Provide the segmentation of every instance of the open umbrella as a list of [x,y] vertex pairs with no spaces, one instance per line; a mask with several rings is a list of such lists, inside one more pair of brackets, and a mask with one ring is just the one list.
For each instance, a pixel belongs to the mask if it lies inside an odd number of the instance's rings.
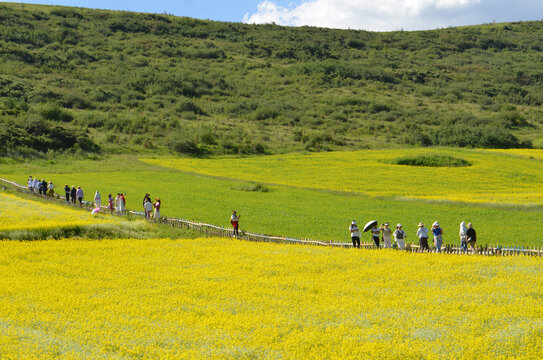
[[375,225],[379,222],[377,220],[373,220],[369,222],[364,226],[363,231],[363,232],[367,232],[369,230]]

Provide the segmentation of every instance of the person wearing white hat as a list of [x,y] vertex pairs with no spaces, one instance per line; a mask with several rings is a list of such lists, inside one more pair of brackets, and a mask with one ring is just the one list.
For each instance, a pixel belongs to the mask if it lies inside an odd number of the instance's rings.
[[399,249],[401,250],[405,250],[405,242],[406,234],[404,230],[402,228],[402,224],[397,224],[397,227],[393,234],[394,237]]
[[352,222],[350,226],[349,225],[349,229],[351,236],[351,238],[353,245],[354,248],[360,248],[360,239],[361,233],[357,225],[355,220],[352,220]]
[[440,253],[443,241],[442,236],[443,232],[439,225],[439,224],[436,220],[433,224],[432,232],[434,236],[434,244],[436,248],[436,252]]
[[380,229],[382,233],[382,236],[384,244],[384,248],[392,248],[392,238],[391,240],[392,231],[389,227],[389,223],[387,222],[385,222],[385,223],[381,225]]
[[425,226],[425,224],[421,221],[418,225],[419,228],[417,232],[417,236],[419,239],[420,250],[421,252],[425,251],[429,251],[428,236],[429,231]]

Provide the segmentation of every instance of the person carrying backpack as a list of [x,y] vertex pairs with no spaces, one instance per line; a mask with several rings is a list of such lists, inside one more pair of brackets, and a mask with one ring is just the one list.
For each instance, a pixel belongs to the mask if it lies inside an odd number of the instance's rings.
[[231,225],[233,226],[233,236],[238,236],[239,234],[239,221],[240,217],[236,212],[235,210],[234,210],[230,218]]

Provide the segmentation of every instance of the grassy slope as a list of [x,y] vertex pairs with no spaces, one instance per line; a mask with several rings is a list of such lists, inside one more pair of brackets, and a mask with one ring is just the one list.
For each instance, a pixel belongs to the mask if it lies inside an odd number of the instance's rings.
[[438,219],[443,226],[445,243],[458,243],[458,225],[461,220],[474,222],[482,244],[536,245],[541,246],[541,238],[537,232],[528,229],[537,229],[541,223],[541,212],[539,208],[513,207],[509,206],[499,207],[452,203],[436,203],[424,201],[404,201],[357,196],[347,193],[311,190],[284,186],[269,186],[270,193],[243,191],[247,183],[192,174],[146,164],[127,157],[112,157],[102,161],[75,161],[39,162],[4,165],[0,166],[0,173],[23,184],[31,173],[50,180],[60,186],[64,184],[82,186],[89,198],[97,189],[105,196],[109,193],[127,192],[128,208],[140,209],[144,192],[149,192],[153,197],[158,196],[163,200],[163,214],[229,226],[228,217],[233,208],[241,213],[241,228],[261,233],[327,240],[348,241],[347,225],[354,218],[362,222],[375,218],[393,223],[402,222],[411,241],[415,239],[416,224],[422,220],[428,223]]
[[[44,117],[62,118],[61,114],[73,116],[74,120],[59,124],[70,132],[89,128],[89,134],[80,133],[75,140],[80,148],[89,149],[88,140],[95,142],[108,152],[165,151],[226,153],[281,152],[303,149],[312,150],[393,146],[449,141],[459,145],[484,141],[470,138],[465,129],[484,128],[483,134],[510,127],[520,137],[541,144],[540,128],[543,77],[538,65],[543,42],[540,22],[497,24],[434,31],[375,33],[360,31],[222,23],[159,15],[5,3],[0,14],[0,120],[6,122],[0,128],[3,145],[13,141],[22,149],[26,146],[43,150],[62,148],[62,143],[43,141],[42,130],[31,123]],[[497,139],[487,140],[498,146],[506,135],[500,133]],[[21,128],[11,128],[9,124],[18,123]],[[24,132],[36,135],[29,139]]]

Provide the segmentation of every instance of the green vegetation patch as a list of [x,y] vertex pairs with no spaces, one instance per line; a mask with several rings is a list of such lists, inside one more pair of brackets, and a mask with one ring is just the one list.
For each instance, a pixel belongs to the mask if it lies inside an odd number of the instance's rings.
[[421,155],[419,156],[415,156],[403,157],[390,160],[386,161],[386,163],[400,165],[416,166],[431,167],[466,167],[471,166],[471,163],[466,160],[449,156],[439,155]]

